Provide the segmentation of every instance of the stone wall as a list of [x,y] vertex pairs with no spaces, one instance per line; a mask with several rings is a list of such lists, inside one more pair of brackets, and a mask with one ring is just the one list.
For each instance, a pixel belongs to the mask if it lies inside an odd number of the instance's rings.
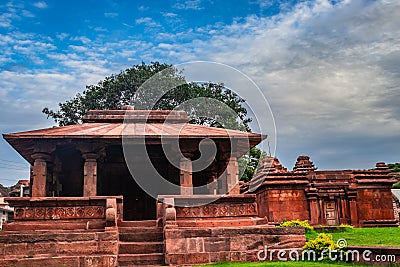
[[290,220],[298,219],[303,220],[309,220],[308,204],[304,189],[271,189],[262,192],[259,197],[260,201],[260,216],[267,216],[270,223],[280,223],[283,219]]
[[394,220],[394,212],[392,198],[392,193],[390,189],[374,189],[359,189],[357,199],[358,216],[361,224],[378,224],[385,221]]
[[21,234],[13,233],[0,233],[0,266],[11,266],[15,267],[30,266],[63,266],[112,267],[117,266],[118,244],[118,235],[117,231],[98,232],[34,232]]
[[169,228],[165,229],[165,254],[166,264],[178,265],[181,264],[192,264],[209,263],[225,261],[239,262],[242,261],[258,261],[257,254],[260,250],[264,250],[266,245],[270,249],[285,250],[301,248],[305,243],[304,229],[300,228],[282,228],[260,227],[242,227],[238,228],[224,227],[216,228]]

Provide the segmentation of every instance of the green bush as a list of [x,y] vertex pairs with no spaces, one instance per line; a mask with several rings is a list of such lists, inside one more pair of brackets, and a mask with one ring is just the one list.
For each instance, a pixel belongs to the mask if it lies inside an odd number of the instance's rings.
[[400,189],[400,182],[398,182],[394,184],[392,186],[393,189]]
[[303,227],[307,233],[313,231],[313,227],[309,225],[308,220],[300,221],[298,218],[297,220],[285,221],[284,221],[278,226],[281,227]]
[[346,224],[340,224],[340,226],[338,226],[347,230],[348,229],[354,229],[354,226]]
[[330,256],[325,252],[331,250],[339,250],[338,246],[337,246],[332,237],[332,234],[320,233],[316,238],[306,242],[306,243],[303,247],[304,250],[309,250],[314,251],[318,258],[320,257],[322,252],[324,251],[324,259],[326,259]]

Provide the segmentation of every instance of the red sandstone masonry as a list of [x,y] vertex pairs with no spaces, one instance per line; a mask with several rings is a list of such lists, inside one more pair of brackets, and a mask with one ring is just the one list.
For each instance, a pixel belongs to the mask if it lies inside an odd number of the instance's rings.
[[209,263],[223,261],[257,261],[257,253],[266,245],[271,248],[280,249],[297,249],[302,247],[305,243],[304,229],[296,228],[282,228],[260,227],[255,226],[251,227],[231,228],[227,227],[207,228],[177,228],[165,229],[165,234],[166,264],[192,264]]
[[277,159],[271,158],[265,158],[261,164],[258,172],[251,182],[259,185],[256,191],[260,217],[267,217],[270,223],[280,223],[284,220],[291,220],[296,219],[307,220],[313,225],[351,224],[357,227],[372,226],[397,226],[398,222],[395,218],[393,209],[391,187],[394,182],[389,171],[384,163],[377,163],[376,168],[369,170],[345,170],[317,171],[313,164],[307,156],[299,156],[293,171],[288,171],[282,167]]
[[118,251],[118,235],[116,231],[110,232],[72,233],[31,233],[27,234],[5,233],[0,233],[0,257],[4,259],[0,261],[0,266],[80,266],[84,266],[111,267],[116,266],[116,262]]
[[117,257],[110,255],[105,255],[101,256],[74,256],[54,257],[50,258],[46,257],[38,258],[23,258],[12,260],[0,260],[0,265],[3,267],[24,267],[41,266],[42,267],[53,266],[82,267],[106,267],[117,266]]

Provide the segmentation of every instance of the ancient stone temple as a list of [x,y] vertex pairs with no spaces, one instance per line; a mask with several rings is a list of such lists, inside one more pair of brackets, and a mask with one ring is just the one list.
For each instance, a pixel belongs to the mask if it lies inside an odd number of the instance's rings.
[[[31,196],[6,199],[15,210],[15,221],[5,225],[0,235],[0,266],[121,266],[206,263],[222,261],[257,261],[257,252],[267,246],[282,249],[300,249],[305,241],[304,230],[275,228],[268,222],[262,196],[254,193],[241,194],[238,182],[238,158],[264,139],[264,135],[189,124],[187,114],[182,111],[152,111],[127,109],[121,110],[88,111],[81,124],[3,135],[7,142],[31,164]],[[199,168],[201,157],[208,158],[206,168]],[[152,168],[147,168],[150,161]]]
[[282,166],[276,158],[265,158],[261,164],[259,171],[251,182],[257,185],[256,193],[260,212],[258,216],[265,216],[270,223],[279,223],[285,220],[298,219],[307,220],[313,225],[328,225],[351,224],[358,227],[369,226],[397,226],[398,222],[394,214],[391,188],[394,181],[389,171],[384,163],[377,163],[375,169],[367,170],[348,170],[318,171],[308,156],[300,156],[291,172]]

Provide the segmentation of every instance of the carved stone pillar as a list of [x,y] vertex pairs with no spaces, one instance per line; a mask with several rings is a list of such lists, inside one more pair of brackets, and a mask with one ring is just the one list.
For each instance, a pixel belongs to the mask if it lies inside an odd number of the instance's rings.
[[307,189],[306,188],[307,197],[309,201],[310,213],[310,223],[311,225],[315,225],[319,223],[319,210],[318,195],[318,191],[315,187],[311,187]]
[[350,210],[351,224],[354,226],[358,227],[359,225],[358,218],[357,203],[355,199],[350,199]]
[[192,162],[190,158],[191,155],[185,155],[185,157],[181,158],[180,161],[180,181],[181,195],[193,195],[193,191],[192,170]]
[[214,195],[218,194],[218,175],[216,161],[214,161],[210,167],[207,173],[207,175],[209,178],[207,182],[207,186],[208,192],[209,194]]
[[83,192],[83,196],[96,196],[97,194],[97,163],[98,155],[95,153],[85,153],[81,155],[85,161],[84,164],[84,179]]
[[319,211],[318,204],[316,197],[315,199],[310,199],[310,214],[311,219],[310,223],[313,225],[319,224],[318,223],[318,209]]
[[47,187],[48,164],[48,162],[51,162],[51,157],[49,154],[45,153],[35,153],[30,156],[34,159],[34,163],[32,169],[33,183],[31,186],[31,193],[32,197],[46,197]]
[[357,206],[357,196],[356,185],[355,183],[351,183],[349,187],[348,196],[349,201],[350,217],[351,224],[356,227],[359,227],[358,209]]
[[226,170],[226,182],[229,195],[230,194],[240,194],[239,179],[239,173],[238,162],[236,157],[232,157],[229,161]]
[[[218,194],[226,194],[228,193],[227,178],[227,169],[226,171],[227,166],[227,162],[224,160],[219,160],[217,164],[218,166],[218,173],[220,181],[219,190]],[[225,171],[221,171],[225,169]]]
[[216,195],[218,192],[218,178],[216,174],[212,173],[211,175],[210,173],[210,178],[208,183],[207,186],[209,193],[209,194],[214,195]]

